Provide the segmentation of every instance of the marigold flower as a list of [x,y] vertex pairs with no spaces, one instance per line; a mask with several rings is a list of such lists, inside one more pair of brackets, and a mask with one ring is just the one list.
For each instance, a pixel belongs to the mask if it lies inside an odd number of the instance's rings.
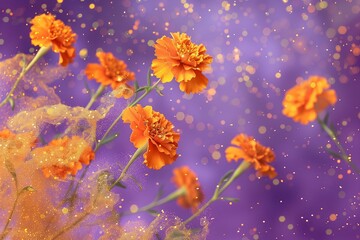
[[[127,69],[126,63],[121,60],[117,59],[112,53],[98,52],[97,51],[96,56],[98,57],[100,64],[91,63],[86,66],[85,73],[88,79],[94,79],[101,84],[105,86],[110,85],[114,91],[115,90],[120,87],[130,90],[134,89],[126,83],[135,79],[135,74]],[[132,97],[128,93],[121,96],[127,98]]]
[[160,169],[165,165],[173,163],[178,156],[176,150],[178,146],[178,142],[181,135],[173,130],[174,127],[171,122],[166,119],[164,115],[153,110],[151,106],[142,107],[139,103],[138,105],[128,108],[124,110],[122,118],[125,123],[130,123],[130,128],[132,129],[132,133],[130,137],[130,140],[136,148],[140,148],[148,144],[146,152],[143,154],[144,160],[144,164],[151,169]]
[[76,175],[77,171],[81,169],[83,164],[88,165],[90,161],[94,159],[95,155],[94,151],[91,148],[86,141],[78,136],[74,136],[70,138],[66,136],[62,138],[55,139],[50,142],[46,146],[35,149],[32,153],[33,158],[35,159],[42,169],[43,172],[46,177],[54,176],[52,177],[57,178],[65,179],[68,174]]
[[233,160],[238,161],[239,159],[243,159],[248,162],[251,163],[257,172],[258,175],[263,176],[268,176],[273,179],[277,174],[275,171],[274,167],[270,166],[269,163],[273,162],[275,158],[274,152],[269,148],[263,146],[259,143],[252,137],[244,134],[240,134],[232,139],[231,143],[237,147],[229,146],[225,151],[227,161],[229,162]]
[[56,20],[54,16],[50,14],[43,14],[34,17],[30,22],[32,25],[30,35],[31,41],[33,45],[43,47],[50,47],[51,45],[53,51],[60,54],[59,63],[60,65],[65,66],[72,62],[75,56],[75,49],[73,46],[76,40],[76,34],[72,31],[71,27],[66,25],[60,20]]
[[208,83],[208,79],[201,72],[209,68],[209,65],[212,61],[212,57],[206,54],[206,47],[202,44],[197,45],[191,42],[190,38],[186,33],[171,33],[172,38],[164,36],[156,41],[155,48],[155,53],[156,59],[153,59],[151,67],[154,72],[154,75],[164,83],[169,82],[175,77],[175,80],[180,83],[180,90],[187,93],[198,93],[204,89]]
[[282,103],[284,108],[283,109],[283,114],[288,117],[293,118],[293,120],[302,124],[307,124],[307,123],[316,119],[318,113],[322,112],[324,110],[330,105],[334,105],[337,102],[336,91],[327,89],[330,87],[325,77],[317,76],[311,76],[308,80],[304,81],[290,89],[285,93],[285,97]]
[[200,184],[196,175],[193,171],[186,166],[182,166],[184,167],[180,167],[173,170],[173,176],[172,180],[178,188],[183,188],[183,186],[186,190],[186,194],[179,197],[177,201],[177,203],[181,206],[185,208],[192,208],[193,211],[196,211],[200,203],[202,203],[204,199],[204,194],[201,188]]

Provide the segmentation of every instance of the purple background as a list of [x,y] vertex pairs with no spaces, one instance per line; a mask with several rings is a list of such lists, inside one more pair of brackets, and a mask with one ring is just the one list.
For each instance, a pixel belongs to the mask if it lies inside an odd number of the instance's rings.
[[[359,58],[351,52],[352,45],[360,45],[360,0],[329,2],[326,8],[320,9],[319,2],[310,0],[254,1],[177,1],[173,0],[155,1],[64,0],[61,4],[55,1],[17,0],[0,2],[0,61],[9,58],[20,52],[30,53],[35,49],[30,45],[28,21],[36,15],[47,11],[52,13],[72,27],[78,36],[76,44],[77,56],[70,68],[75,74],[55,83],[64,104],[86,106],[89,96],[82,93],[84,76],[80,72],[89,62],[98,62],[94,54],[98,48],[112,52],[127,63],[130,70],[134,71],[141,85],[145,84],[147,70],[154,56],[154,50],[147,43],[171,32],[186,32],[195,43],[203,43],[214,58],[212,74],[208,72],[209,86],[203,93],[189,97],[182,94],[175,82],[164,85],[164,98],[153,93],[141,104],[151,104],[155,110],[163,113],[182,132],[178,151],[181,155],[175,163],[158,171],[149,170],[139,162],[135,163],[130,172],[142,183],[144,190],[139,191],[134,183],[128,182],[130,190],[120,196],[125,199],[124,209],[133,203],[142,206],[152,201],[160,185],[164,185],[166,194],[174,190],[171,180],[173,167],[187,165],[197,173],[207,198],[211,197],[214,187],[224,173],[236,167],[236,163],[227,163],[224,157],[224,151],[236,134],[243,133],[253,136],[264,145],[272,148],[276,155],[275,167],[279,176],[274,180],[256,178],[253,170],[249,170],[226,191],[224,195],[241,199],[231,205],[224,201],[215,202],[205,214],[210,222],[210,233],[207,239],[360,239],[359,207],[360,203],[359,176],[347,173],[348,166],[331,158],[324,149],[329,140],[316,122],[305,126],[294,122],[282,115],[282,101],[285,91],[295,85],[297,77],[306,78],[311,75],[321,75],[328,78],[338,95],[338,102],[330,110],[330,120],[339,132],[341,142],[356,164],[360,165],[360,148],[356,147],[360,141]],[[129,154],[133,153],[134,149],[127,139],[130,133],[128,125],[119,124],[115,131],[121,132],[119,139],[99,151],[93,169],[105,165],[124,165]],[[191,211],[183,210],[174,203],[163,205],[163,209],[185,219],[191,215]],[[51,53],[46,56],[47,61],[56,64],[58,59],[56,54]],[[78,53],[82,49],[88,49],[87,58],[81,58]],[[341,25],[347,28],[346,34],[339,34],[338,29]],[[102,123],[100,131],[106,129],[111,120]],[[152,218],[142,213],[141,218],[149,222]],[[329,214],[337,214],[337,220],[330,221]],[[138,29],[128,34],[138,20]],[[216,89],[216,94],[211,96],[207,90]],[[90,86],[95,89],[98,84],[91,80]],[[119,106],[124,106],[125,100],[119,100]],[[196,219],[191,226],[200,226]],[[279,216],[284,216],[286,221],[280,222]],[[90,3],[95,4],[95,8],[90,10]]]

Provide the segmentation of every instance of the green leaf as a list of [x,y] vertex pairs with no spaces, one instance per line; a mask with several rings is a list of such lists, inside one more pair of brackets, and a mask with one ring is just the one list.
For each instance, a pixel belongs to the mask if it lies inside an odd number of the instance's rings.
[[188,234],[186,234],[182,231],[177,229],[173,229],[171,232],[166,235],[166,240],[181,240],[186,239],[187,235]]
[[215,195],[217,195],[218,192],[226,181],[231,177],[234,172],[234,170],[231,170],[229,171],[223,175],[223,176],[220,180],[218,184],[218,186],[215,191]]
[[31,186],[25,186],[21,191],[35,192],[36,190]]
[[145,212],[147,212],[151,215],[155,217],[157,217],[159,213],[157,213],[159,212],[153,209],[150,209]]
[[139,90],[139,85],[137,80],[134,80],[134,84],[135,92],[136,92],[138,88]]
[[15,102],[13,98],[11,97],[9,97],[8,101],[10,105],[12,110],[14,110],[15,106]]
[[229,179],[234,172],[234,170],[231,170],[229,171],[223,175],[223,176],[219,182],[219,187],[221,187],[224,183],[225,182]]
[[327,112],[323,120],[323,121],[327,126],[329,118],[329,113]]
[[116,133],[107,137],[99,143],[100,146],[108,143],[112,141],[118,137],[118,134]]
[[118,182],[114,185],[121,188],[126,189],[126,186],[121,183],[122,182]]
[[159,188],[159,189],[156,196],[154,200],[154,202],[156,202],[164,195],[163,186],[162,184]]
[[11,161],[6,160],[5,163],[5,165],[7,169],[12,176],[15,182],[16,188],[17,186],[18,185],[16,172],[14,166]]
[[93,96],[93,93],[88,84],[88,83],[87,79],[84,79],[84,86],[88,93],[92,96]]
[[161,96],[165,96],[164,95],[161,90],[157,87],[155,89],[157,93]]
[[147,86],[149,86],[150,88],[151,84],[151,68],[148,69],[147,78]]
[[222,197],[221,200],[223,200],[231,202],[237,202],[240,200],[238,198],[226,197]]
[[143,188],[140,182],[134,177],[130,175],[129,177],[132,181],[133,180],[134,183],[138,186],[141,191]]
[[326,148],[325,148],[328,153],[328,154],[337,159],[343,159],[343,156],[341,154],[334,151],[330,149]]

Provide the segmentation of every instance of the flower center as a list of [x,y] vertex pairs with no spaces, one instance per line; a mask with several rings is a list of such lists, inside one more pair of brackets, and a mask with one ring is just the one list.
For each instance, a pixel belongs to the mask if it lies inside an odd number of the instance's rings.
[[176,48],[179,58],[180,56],[180,61],[184,64],[194,67],[196,67],[202,60],[202,54],[199,55],[198,46],[192,43],[191,42],[190,40],[186,40],[176,44]]

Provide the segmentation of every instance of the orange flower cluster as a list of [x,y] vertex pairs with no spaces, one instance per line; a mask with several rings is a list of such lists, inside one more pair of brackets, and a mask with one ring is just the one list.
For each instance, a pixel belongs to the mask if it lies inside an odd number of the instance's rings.
[[181,135],[173,130],[174,127],[171,122],[166,119],[164,115],[153,110],[151,106],[142,107],[139,103],[138,105],[128,108],[124,110],[122,118],[125,123],[130,123],[130,128],[132,129],[132,133],[130,137],[130,140],[136,148],[144,147],[147,143],[147,150],[144,154],[144,164],[151,169],[159,169],[166,165],[173,163],[178,156],[176,152],[178,146],[178,142]]
[[73,136],[72,139],[66,136],[62,138],[55,139],[48,143],[48,145],[40,148],[35,149],[32,153],[33,158],[38,162],[41,167],[44,174],[47,177],[53,176],[54,178],[58,178],[65,179],[68,174],[76,175],[77,171],[81,169],[83,164],[87,165],[95,158],[95,154],[91,148],[84,139],[77,136]]
[[85,73],[88,79],[94,79],[101,84],[105,86],[110,85],[113,90],[120,88],[116,96],[120,97],[124,97],[126,99],[130,98],[134,92],[133,88],[126,83],[135,79],[135,74],[127,69],[127,65],[123,61],[118,59],[111,53],[97,52],[96,56],[98,57],[100,64],[96,64],[94,63],[88,64],[85,70]]
[[275,171],[274,167],[270,166],[269,163],[273,162],[275,158],[273,151],[269,148],[263,146],[259,143],[252,137],[244,134],[240,134],[232,139],[231,144],[235,145],[236,147],[231,146],[227,148],[225,152],[227,161],[229,162],[232,160],[238,161],[239,159],[243,159],[248,162],[251,163],[257,172],[258,175],[263,176],[267,176],[273,179],[277,174]]
[[283,109],[283,114],[288,117],[293,118],[293,120],[302,124],[306,124],[311,121],[315,120],[317,118],[317,114],[321,112],[326,109],[329,105],[333,105],[337,102],[336,91],[327,89],[330,87],[325,77],[317,76],[312,76],[306,81],[302,82],[290,89],[286,92],[285,97],[282,103],[284,108]]
[[212,61],[212,57],[206,53],[206,47],[202,44],[197,45],[191,42],[190,38],[186,33],[176,33],[171,33],[172,38],[164,36],[156,41],[155,48],[155,53],[156,59],[153,60],[151,67],[154,72],[154,75],[164,83],[169,82],[175,77],[175,80],[180,83],[180,90],[186,93],[198,93],[204,89],[208,83],[208,79],[201,72],[209,68],[209,65]]
[[42,14],[34,17],[30,22],[32,25],[30,35],[31,41],[33,45],[43,47],[50,47],[51,45],[53,51],[60,54],[59,63],[60,65],[65,66],[72,62],[75,56],[75,49],[73,46],[76,40],[76,35],[69,26],[65,25],[61,20],[56,20],[54,16],[50,14]]
[[192,208],[193,211],[196,211],[199,205],[203,202],[204,198],[204,194],[202,190],[196,174],[192,171],[186,166],[182,166],[184,167],[180,167],[173,170],[173,178],[172,180],[178,188],[183,188],[183,186],[186,190],[186,194],[178,198],[177,203],[181,206],[185,208]]

